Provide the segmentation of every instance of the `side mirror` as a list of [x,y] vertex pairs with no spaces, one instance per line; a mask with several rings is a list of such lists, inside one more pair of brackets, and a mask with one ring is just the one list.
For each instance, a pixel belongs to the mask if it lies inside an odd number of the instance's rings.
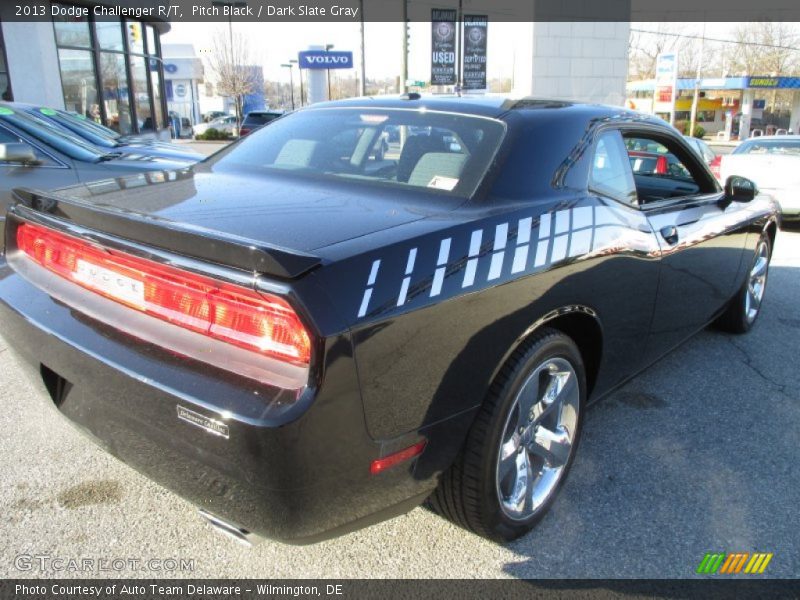
[[37,160],[33,150],[28,144],[16,142],[18,143],[10,143],[0,144],[0,161],[28,164],[36,164]]
[[756,184],[752,181],[746,178],[740,176],[732,175],[727,178],[724,188],[726,199],[737,202],[749,202],[754,199],[758,192]]

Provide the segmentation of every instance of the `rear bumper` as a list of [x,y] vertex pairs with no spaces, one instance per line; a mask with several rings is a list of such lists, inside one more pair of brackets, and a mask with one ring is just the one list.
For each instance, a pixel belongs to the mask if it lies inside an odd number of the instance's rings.
[[[57,410],[113,455],[207,511],[256,534],[293,543],[311,543],[409,510],[433,489],[438,471],[436,444],[431,442],[420,459],[372,477],[368,471],[371,461],[446,427],[446,423],[390,442],[375,442],[367,434],[352,353],[352,346],[346,336],[327,341],[324,375],[316,390],[307,389],[296,401],[277,388],[233,375],[168,352],[106,326],[57,301],[12,270],[0,257],[0,331],[23,367],[48,394]],[[188,412],[224,425],[215,433],[185,418]],[[287,403],[291,408],[275,413],[275,404]]]

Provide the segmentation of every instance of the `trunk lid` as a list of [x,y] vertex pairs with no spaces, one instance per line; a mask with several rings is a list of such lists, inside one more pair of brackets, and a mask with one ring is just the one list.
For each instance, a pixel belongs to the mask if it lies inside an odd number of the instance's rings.
[[202,259],[285,278],[297,277],[321,262],[317,251],[327,246],[421,219],[434,212],[431,203],[406,192],[356,184],[333,184],[290,175],[269,175],[227,171],[211,172],[207,169],[141,173],[135,176],[99,181],[61,189],[51,193],[17,189],[16,194],[24,205],[87,228]]

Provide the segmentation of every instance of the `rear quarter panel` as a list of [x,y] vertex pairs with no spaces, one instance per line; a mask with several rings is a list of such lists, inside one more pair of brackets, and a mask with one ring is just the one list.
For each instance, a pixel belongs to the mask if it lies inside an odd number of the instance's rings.
[[[550,312],[567,307],[582,307],[594,313],[607,337],[597,391],[607,388],[639,368],[653,307],[657,282],[657,242],[642,214],[612,202],[588,196],[568,195],[532,205],[522,205],[498,214],[466,210],[427,231],[327,267],[318,272],[321,287],[336,287],[338,311],[350,322],[368,430],[375,439],[391,439],[479,406],[501,365],[538,320]],[[432,227],[428,221],[408,227]]]

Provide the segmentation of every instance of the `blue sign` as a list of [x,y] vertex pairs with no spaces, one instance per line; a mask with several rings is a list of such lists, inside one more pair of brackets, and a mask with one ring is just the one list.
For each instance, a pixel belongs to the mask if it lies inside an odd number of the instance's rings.
[[353,68],[353,55],[351,51],[335,51],[315,50],[299,51],[298,58],[298,64],[301,69],[346,69]]

